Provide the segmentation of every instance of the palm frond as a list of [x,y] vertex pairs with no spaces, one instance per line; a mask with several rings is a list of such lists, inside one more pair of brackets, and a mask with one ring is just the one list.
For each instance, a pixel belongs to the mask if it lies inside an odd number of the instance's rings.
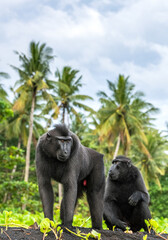
[[73,104],[73,105],[83,109],[86,111],[93,113],[95,113],[95,111],[90,107],[84,104],[74,101]]
[[93,98],[87,95],[83,95],[77,94],[79,95],[72,95],[68,97],[73,101],[76,100],[93,100]]

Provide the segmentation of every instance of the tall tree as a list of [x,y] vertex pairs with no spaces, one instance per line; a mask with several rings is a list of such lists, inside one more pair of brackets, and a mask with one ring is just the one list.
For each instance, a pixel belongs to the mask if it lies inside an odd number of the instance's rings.
[[139,136],[146,142],[146,138],[145,136],[143,127],[145,124],[149,124],[149,117],[150,113],[158,111],[153,105],[143,100],[144,93],[138,91],[134,92],[135,85],[128,81],[128,76],[126,79],[123,75],[119,75],[118,79],[116,83],[114,83],[108,80],[107,81],[111,96],[108,96],[105,92],[101,91],[98,92],[99,99],[102,104],[98,114],[100,121],[100,125],[99,129],[100,139],[107,139],[108,143],[112,144],[117,137],[116,149],[115,147],[114,158],[115,158],[119,150],[121,143],[123,147],[123,152],[126,156],[131,145],[131,135],[137,134]]
[[16,82],[16,86],[21,85],[16,90],[20,97],[15,101],[13,108],[16,111],[22,111],[26,106],[30,104],[29,128],[29,131],[26,152],[26,159],[25,176],[24,181],[28,182],[29,175],[30,157],[30,151],[32,138],[34,117],[34,113],[36,105],[38,99],[37,97],[40,93],[45,100],[49,99],[51,100],[55,110],[55,114],[58,114],[58,109],[50,94],[48,94],[46,90],[52,88],[52,82],[47,79],[48,74],[50,73],[50,69],[49,65],[51,61],[52,61],[54,57],[52,48],[46,46],[46,44],[44,43],[40,45],[40,42],[36,43],[32,41],[29,47],[29,56],[27,56],[23,53],[15,52],[19,57],[21,64],[20,68],[13,66],[12,67],[19,73],[20,79]]
[[64,66],[61,73],[58,69],[55,73],[55,75],[58,80],[54,89],[55,96],[53,96],[60,110],[61,112],[62,110],[61,119],[62,123],[65,123],[65,117],[67,114],[67,122],[69,122],[69,114],[74,114],[77,118],[81,118],[80,117],[75,107],[80,108],[86,111],[93,112],[93,109],[86,105],[81,102],[82,101],[89,100],[93,100],[91,96],[78,94],[82,85],[81,81],[82,77],[82,76],[76,77],[79,72],[78,70],[74,70],[69,67],[70,66]]

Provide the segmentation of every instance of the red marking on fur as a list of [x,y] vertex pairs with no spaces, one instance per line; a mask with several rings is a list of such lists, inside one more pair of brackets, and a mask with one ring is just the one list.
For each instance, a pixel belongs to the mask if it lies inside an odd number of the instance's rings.
[[87,185],[87,181],[85,179],[83,182],[83,186],[86,186]]

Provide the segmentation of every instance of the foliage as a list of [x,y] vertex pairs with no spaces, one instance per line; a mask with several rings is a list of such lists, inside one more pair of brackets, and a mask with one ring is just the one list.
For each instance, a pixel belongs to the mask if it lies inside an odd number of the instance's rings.
[[[29,183],[24,182],[26,181],[14,181],[9,184],[8,182],[4,182],[0,188],[2,202],[1,200],[0,204],[0,208],[3,209],[9,210],[17,208],[19,212],[20,209],[21,211],[22,205],[22,204],[26,203],[27,207],[27,210],[34,212],[38,210],[41,210],[42,212],[42,208],[41,206],[38,192],[38,188],[37,184]],[[25,199],[25,195],[26,193],[26,197]]]
[[[40,226],[40,230],[43,234],[44,233],[43,239],[45,239],[45,236],[47,236],[47,233],[51,231],[54,233],[55,237],[56,240],[59,239],[61,239],[63,231],[63,229],[61,229],[61,227],[56,224],[58,223],[54,223],[54,221],[47,219],[49,218],[45,218],[41,221]],[[59,237],[58,235],[59,232]]]
[[[153,230],[155,233],[155,234],[160,236],[160,234],[165,233],[167,233],[168,231],[168,223],[167,221],[168,219],[158,219],[156,220],[152,219],[148,219],[150,220],[145,220],[145,222],[148,228],[148,232],[151,233]],[[162,238],[164,239],[166,240],[166,238]]]
[[[0,132],[4,137],[6,142],[8,142],[11,146],[11,140],[12,142],[15,138],[17,146],[22,146],[23,148],[26,147],[28,138],[28,134],[29,126],[28,124],[29,120],[29,109],[27,105],[26,108],[22,111],[15,111],[13,117],[11,117],[2,123],[0,127]],[[40,123],[40,120],[44,119],[45,121],[45,116],[41,117],[35,114],[34,116],[33,133],[33,139],[32,141],[35,146],[39,137],[39,136],[43,134],[45,130]]]
[[70,116],[71,122],[71,131],[75,133],[79,138],[82,144],[87,147],[94,148],[91,144],[92,141],[91,136],[93,136],[93,130],[89,128],[89,124],[85,115],[81,113],[78,113],[78,117],[74,116],[76,115],[72,115]]
[[134,92],[135,85],[129,82],[127,77],[126,79],[123,75],[119,75],[118,79],[116,83],[110,82],[112,81],[107,80],[108,86],[111,94],[109,97],[105,92],[101,91],[98,92],[99,99],[101,103],[101,107],[98,113],[98,117],[100,121],[100,125],[98,129],[100,135],[100,139],[109,143],[109,145],[113,144],[118,137],[118,142],[116,145],[115,155],[117,155],[120,145],[120,141],[122,144],[122,153],[127,155],[131,145],[131,135],[137,135],[143,139],[145,139],[144,131],[143,130],[144,124],[149,124],[149,116],[151,112],[155,112],[158,110],[149,103],[143,100],[144,95],[141,91]]
[[143,236],[143,240],[147,240],[147,234]]
[[[55,76],[56,76],[58,80],[55,84],[54,93],[53,97],[59,108],[62,112],[61,119],[62,123],[63,123],[67,122],[69,125],[69,116],[70,114],[74,115],[79,119],[80,119],[75,107],[83,109],[86,111],[93,112],[93,109],[86,105],[80,102],[83,101],[88,100],[92,100],[91,96],[85,95],[77,94],[82,86],[81,80],[82,76],[77,77],[77,75],[79,71],[71,69],[71,67],[67,66],[66,66],[62,69],[62,73],[57,69],[56,73],[55,71]],[[65,115],[67,112],[67,121],[65,121]]]
[[13,112],[11,108],[10,104],[1,99],[0,100],[0,122],[1,122],[6,119],[13,116]]
[[150,205],[150,209],[154,217],[162,218],[166,218],[168,215],[168,207],[167,209],[168,203],[168,195],[167,197],[168,189],[168,183],[167,185],[168,179],[168,169],[165,174],[165,175],[160,177],[161,188],[160,188],[155,184],[150,184],[150,188],[149,190],[151,202]]
[[77,228],[76,233],[67,228],[65,229],[67,230],[72,234],[76,236],[82,238],[80,239],[84,239],[89,240],[90,238],[100,240],[101,238],[101,234],[97,232],[93,229],[92,230],[92,231],[86,234],[81,232],[82,231],[78,229]]
[[167,149],[168,145],[167,139],[164,137],[162,135],[158,130],[150,128],[151,129],[148,128],[145,133],[147,141],[140,141],[132,146],[132,150],[131,155],[132,155],[132,159],[134,162],[139,168],[140,169],[147,187],[149,188],[149,183],[150,181],[154,181],[159,187],[161,187],[159,177],[160,179],[160,176],[165,174],[165,170],[167,166],[168,156],[165,151]]
[[[56,220],[52,221],[48,219],[44,218],[44,217],[43,213],[35,212],[37,213],[33,214],[30,212],[26,211],[22,211],[22,213],[18,213],[17,209],[14,211],[6,211],[0,212],[0,226],[6,226],[6,228],[10,226],[15,227],[22,227],[27,228],[35,223],[40,226],[41,232],[46,233],[51,230],[57,232],[61,230],[57,227],[60,222]],[[150,232],[152,228],[157,234],[168,233],[168,218],[156,218],[148,221],[146,220],[147,225]],[[88,236],[92,237],[97,239],[99,237],[96,232],[91,232]],[[88,237],[80,231],[77,232],[78,235],[83,235],[84,237]],[[80,226],[78,223],[77,227],[84,227],[89,228],[92,226]],[[84,216],[80,217],[79,218],[79,222],[81,222],[83,217]],[[103,229],[107,229],[108,228],[104,225],[103,224]],[[84,217],[83,221],[86,220]],[[72,225],[76,226],[75,224]]]
[[44,217],[45,216],[41,213],[37,212],[35,214],[31,214],[33,213],[27,211],[23,211],[20,213],[19,214],[17,209],[13,210],[15,211],[8,211],[4,210],[1,214],[0,212],[0,225],[2,226],[3,224],[7,226],[14,226],[14,224],[19,225],[24,225],[25,228],[27,228],[32,225],[36,222],[38,223],[36,224],[40,224],[40,223]]
[[[52,231],[54,234],[56,239],[61,239],[63,231],[59,225],[59,222],[55,221],[52,221],[47,218],[44,218],[43,215],[37,212],[35,213],[37,214],[33,214],[27,211],[25,211],[21,214],[17,213],[18,212],[13,213],[12,211],[3,211],[3,213],[0,213],[0,226],[5,226],[7,231],[8,226],[9,227],[19,227],[28,228],[36,223],[40,226],[40,230],[43,234],[44,232],[43,240],[46,237],[48,232]],[[72,230],[66,229],[69,231],[73,234],[86,240],[90,238],[97,239],[99,240],[101,238],[101,234],[93,230],[90,232],[86,234],[81,232],[78,228],[77,231],[77,233],[70,231]]]
[[[23,152],[24,152],[23,150],[18,148],[14,146],[9,146],[11,147],[1,148],[0,151],[0,181],[4,181],[4,180],[8,181],[11,180],[12,171],[15,165],[19,164],[23,164],[24,163]],[[16,174],[15,174],[15,178],[18,179],[18,175]],[[14,176],[12,176],[12,180],[13,178]]]
[[[12,66],[18,73],[20,77],[20,80],[15,83],[15,87],[19,85],[19,88],[17,88],[16,92],[20,94],[19,97],[15,102],[14,107],[15,110],[22,110],[28,103],[30,104],[34,93],[35,95],[39,92],[43,93],[42,94],[46,93],[46,89],[48,89],[52,87],[52,81],[47,80],[47,76],[50,72],[50,70],[49,63],[55,58],[52,54],[53,52],[52,48],[46,46],[46,44],[44,43],[40,45],[40,42],[36,43],[32,41],[29,46],[29,54],[27,57],[24,53],[20,53],[16,51],[15,52],[18,56],[21,63],[21,64],[20,68],[13,66]],[[46,97],[50,98],[49,94]]]
[[[7,97],[8,95],[4,88],[3,89],[3,84],[0,84],[0,93],[1,99],[7,101]],[[8,79],[10,77],[9,74],[8,74],[4,72],[0,72],[0,78],[3,77],[1,78]]]
[[[9,147],[0,149],[0,208],[2,208],[8,210],[16,208],[20,209],[22,205],[25,201],[26,202],[28,210],[34,212],[37,210],[42,209],[40,206],[39,201],[38,187],[36,183],[30,182],[31,183],[26,183],[23,179],[24,162],[25,162],[23,155],[24,151],[23,150],[13,146]],[[25,193],[27,196],[26,200],[24,197]]]

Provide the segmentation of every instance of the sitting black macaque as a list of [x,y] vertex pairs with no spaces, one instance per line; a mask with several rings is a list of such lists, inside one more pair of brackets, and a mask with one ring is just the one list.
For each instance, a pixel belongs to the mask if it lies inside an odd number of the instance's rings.
[[150,199],[142,177],[140,171],[132,164],[130,159],[123,156],[117,156],[112,162],[112,166],[110,168],[105,191],[104,206],[104,211],[103,216],[107,225],[110,230],[115,226],[125,231],[127,226],[130,227],[134,233],[142,228],[147,231],[147,227],[144,221],[145,220],[151,219],[151,215],[148,206]]
[[42,202],[45,217],[53,220],[53,205],[54,201],[53,190],[51,183],[51,179],[63,184],[63,198],[61,204],[61,210],[60,215],[63,226],[70,227],[72,226],[74,210],[77,203],[77,199],[81,196],[84,189],[86,192],[91,214],[92,223],[92,227],[98,229],[102,229],[103,207],[105,181],[103,155],[82,145],[76,135],[70,131],[68,129],[65,124],[57,124],[54,129],[51,130],[41,136],[38,142],[36,150],[36,168],[39,190]]

